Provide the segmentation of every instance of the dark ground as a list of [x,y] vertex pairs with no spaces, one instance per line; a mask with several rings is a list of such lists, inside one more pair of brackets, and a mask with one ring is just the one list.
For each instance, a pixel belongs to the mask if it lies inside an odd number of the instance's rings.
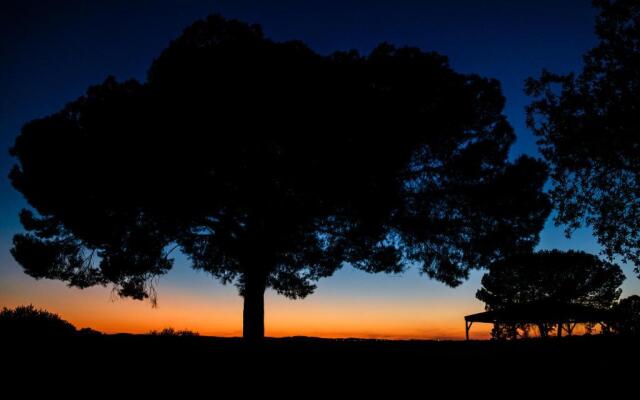
[[[56,383],[58,389],[77,382],[92,383],[93,387],[111,388],[125,383],[155,390],[166,386],[187,384],[186,388],[217,386],[243,391],[261,390],[296,393],[301,389],[309,391],[305,397],[325,391],[348,390],[352,393],[368,393],[387,390],[391,387],[410,391],[419,390],[446,389],[455,393],[500,394],[509,385],[516,385],[523,394],[550,390],[550,396],[563,388],[573,393],[604,393],[611,399],[619,389],[626,397],[635,398],[639,371],[640,339],[601,336],[520,340],[515,342],[477,341],[412,341],[334,340],[306,338],[268,339],[260,346],[248,346],[240,340],[205,337],[170,337],[139,335],[79,335],[68,338],[5,338],[2,356],[2,377],[10,381],[12,376]],[[242,382],[240,386],[229,383]]]

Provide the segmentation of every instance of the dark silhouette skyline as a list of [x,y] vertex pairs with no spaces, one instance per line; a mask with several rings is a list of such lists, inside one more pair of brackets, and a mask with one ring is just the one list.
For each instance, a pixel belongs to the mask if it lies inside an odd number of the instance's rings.
[[[266,6],[248,2],[194,2],[183,4],[141,2],[133,5],[116,2],[88,5],[71,2],[63,6],[51,6],[41,2],[10,3],[4,28],[11,39],[2,43],[2,55],[11,54],[11,63],[2,67],[1,84],[3,91],[16,94],[2,99],[1,143],[8,148],[23,122],[56,111],[67,101],[80,95],[89,84],[99,82],[112,72],[120,81],[132,77],[140,78],[155,55],[192,20],[216,11],[263,25],[268,36],[277,40],[300,38],[321,54],[337,49],[357,48],[365,54],[381,40],[418,46],[427,51],[437,50],[450,57],[453,68],[461,72],[475,72],[500,79],[507,99],[505,113],[516,130],[518,138],[511,152],[511,159],[522,153],[536,154],[531,135],[524,127],[523,108],[527,101],[522,92],[524,78],[537,74],[542,67],[562,71],[578,68],[581,54],[596,42],[592,34],[594,10],[582,2],[511,4],[507,2],[461,2],[454,7],[448,2],[430,2],[429,6],[402,2],[393,4],[346,2],[339,6],[329,3],[286,4],[279,2]],[[17,211],[23,204],[4,178],[0,184],[2,209],[12,210],[1,215],[3,240],[0,249],[8,250],[10,235],[19,229],[16,219]],[[546,229],[542,245],[549,245],[550,238],[558,237],[554,230]],[[8,169],[11,162],[6,154],[1,154],[0,165]],[[16,268],[4,254],[3,268]],[[594,246],[590,240],[582,236],[585,246]]]

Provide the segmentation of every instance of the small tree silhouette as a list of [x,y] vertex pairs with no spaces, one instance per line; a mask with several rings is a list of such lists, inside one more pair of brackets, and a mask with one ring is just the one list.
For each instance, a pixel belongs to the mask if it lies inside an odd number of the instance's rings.
[[[515,305],[528,304],[551,304],[555,305],[574,304],[602,309],[611,309],[621,294],[620,286],[625,278],[619,266],[602,260],[591,254],[579,251],[567,251],[551,250],[527,254],[519,254],[493,264],[482,279],[482,287],[476,292],[476,297],[485,303],[486,310],[503,310]],[[493,336],[499,338],[514,338],[522,332],[527,336],[530,326],[526,324],[500,324],[494,328]],[[542,336],[550,333],[554,328],[545,324],[539,324],[538,328]]]

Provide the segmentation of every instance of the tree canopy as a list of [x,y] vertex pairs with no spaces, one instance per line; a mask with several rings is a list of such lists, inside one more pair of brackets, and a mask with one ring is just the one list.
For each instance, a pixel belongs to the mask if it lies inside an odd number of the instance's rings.
[[584,56],[584,66],[578,74],[559,75],[546,71],[537,79],[529,79],[526,86],[527,93],[535,99],[528,108],[528,124],[539,138],[541,152],[550,164],[553,186],[551,197],[557,208],[556,223],[566,225],[568,234],[585,224],[591,227],[608,257],[619,256],[634,263],[637,271],[640,264],[640,49],[640,3],[634,0],[598,1],[593,2],[600,10],[595,27],[600,43]]
[[32,277],[60,279],[78,287],[114,284],[120,295],[140,299],[154,296],[152,281],[172,268],[171,250],[178,248],[188,256],[194,268],[205,270],[225,283],[236,283],[245,300],[245,337],[263,336],[263,296],[266,287],[291,298],[305,297],[315,289],[314,283],[347,263],[368,272],[399,272],[414,264],[431,277],[454,286],[466,278],[470,269],[483,267],[514,252],[533,248],[551,206],[542,188],[548,174],[543,162],[524,156],[510,163],[507,156],[515,134],[502,112],[505,100],[496,80],[453,72],[445,57],[415,48],[382,44],[365,56],[353,51],[321,56],[299,41],[275,42],[265,37],[258,26],[213,16],[189,26],[151,65],[146,82],[106,80],[54,114],[25,124],[11,151],[18,163],[11,172],[12,185],[24,195],[32,208],[20,214],[26,233],[14,236],[13,256]]
[[631,295],[621,300],[615,309],[621,319],[616,323],[614,325],[615,330],[621,335],[636,336],[640,335],[640,296],[636,295]]
[[542,302],[553,304],[575,304],[604,309],[610,308],[617,300],[621,293],[620,286],[626,277],[618,265],[600,259],[594,255],[580,251],[545,250],[529,254],[520,254],[509,257],[490,266],[489,270],[482,278],[482,286],[475,296],[485,303],[487,310],[500,310],[515,304],[522,304]]

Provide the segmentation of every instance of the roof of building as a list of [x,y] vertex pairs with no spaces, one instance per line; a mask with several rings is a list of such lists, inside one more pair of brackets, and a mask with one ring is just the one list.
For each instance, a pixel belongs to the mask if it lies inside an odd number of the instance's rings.
[[527,303],[514,305],[498,310],[489,311],[465,316],[465,321],[470,322],[493,323],[524,323],[547,322],[581,322],[579,323],[610,321],[614,321],[619,319],[618,314],[611,310],[602,309],[575,304],[541,303]]

